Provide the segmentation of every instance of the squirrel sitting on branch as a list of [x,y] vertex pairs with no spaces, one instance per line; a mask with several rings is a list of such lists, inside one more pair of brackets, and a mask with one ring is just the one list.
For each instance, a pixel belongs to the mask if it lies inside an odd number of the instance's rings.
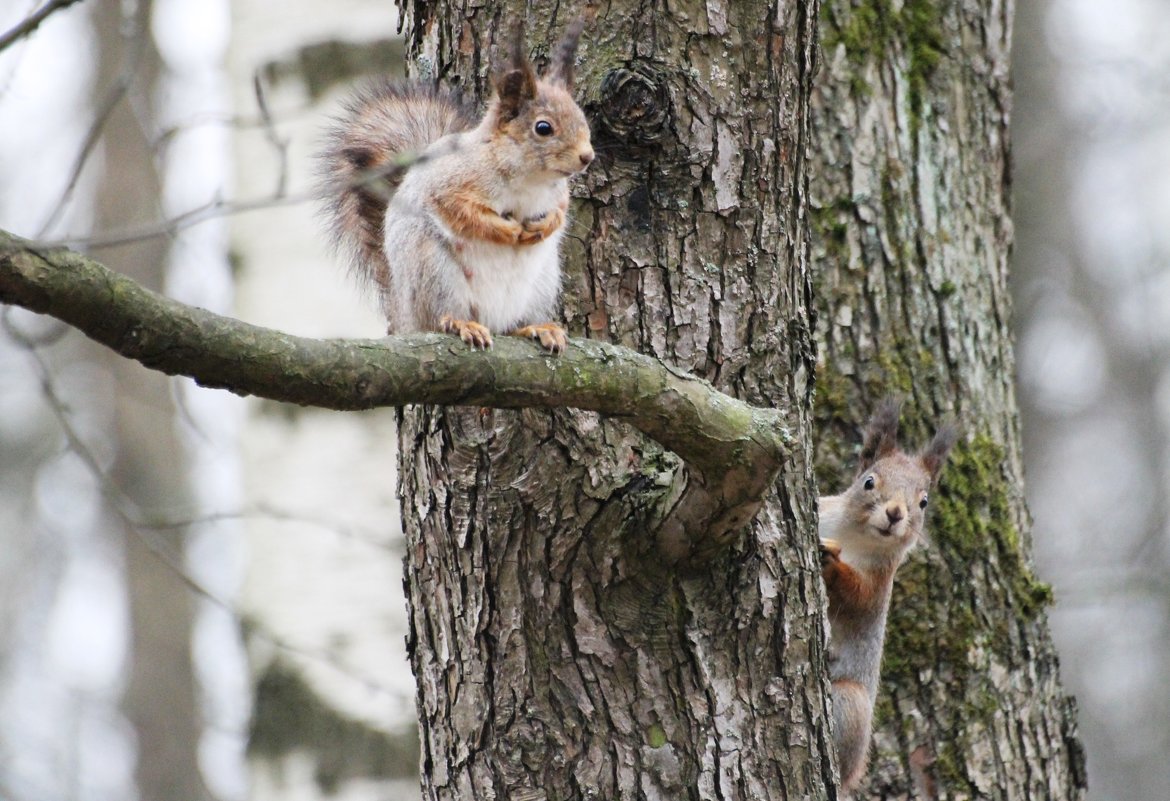
[[349,256],[355,273],[376,285],[391,334],[431,330],[457,334],[472,347],[490,348],[493,330],[536,339],[551,353],[563,352],[568,342],[563,328],[552,322],[560,292],[560,247],[569,201],[568,179],[585,169],[594,158],[586,117],[572,97],[574,59],[584,20],[572,23],[553,53],[550,74],[539,78],[524,53],[519,31],[509,65],[494,78],[494,94],[478,124],[471,109],[450,92],[416,83],[384,81],[356,94],[331,132],[321,162],[320,194],[325,202],[335,244]]

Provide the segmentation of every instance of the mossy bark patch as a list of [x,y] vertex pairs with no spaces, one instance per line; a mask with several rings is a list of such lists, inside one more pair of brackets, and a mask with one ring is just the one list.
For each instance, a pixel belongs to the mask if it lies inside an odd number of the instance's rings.
[[881,65],[895,64],[904,75],[907,83],[910,108],[915,117],[920,117],[927,94],[927,84],[946,52],[941,5],[937,0],[853,0],[849,2],[826,2],[821,6],[822,44],[831,59],[834,48],[841,47],[851,67],[851,89],[857,95],[868,95],[873,90],[866,72]]

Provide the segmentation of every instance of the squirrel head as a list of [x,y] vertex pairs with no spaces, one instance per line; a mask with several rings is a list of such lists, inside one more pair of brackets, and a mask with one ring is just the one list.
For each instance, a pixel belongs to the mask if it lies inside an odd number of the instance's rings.
[[851,544],[855,550],[866,552],[875,557],[888,556],[899,560],[922,537],[930,489],[938,479],[947,455],[957,438],[957,432],[949,426],[941,427],[928,445],[915,455],[900,450],[897,442],[899,403],[887,399],[879,407],[868,424],[863,440],[857,473],[851,485],[843,495],[846,528],[858,541]]
[[549,73],[539,78],[524,53],[522,29],[518,28],[510,63],[494,80],[495,95],[489,105],[484,124],[490,127],[489,135],[496,141],[514,145],[498,149],[496,156],[506,163],[500,165],[510,174],[543,181],[554,181],[569,177],[586,169],[594,157],[587,120],[572,96],[573,70],[577,46],[584,24],[583,18],[570,25],[554,52]]

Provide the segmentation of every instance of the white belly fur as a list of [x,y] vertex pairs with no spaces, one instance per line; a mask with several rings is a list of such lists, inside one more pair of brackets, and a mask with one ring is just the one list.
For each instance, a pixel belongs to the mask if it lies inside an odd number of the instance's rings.
[[[428,213],[429,222],[449,243],[467,281],[466,286],[447,286],[447,295],[458,305],[469,304],[474,319],[492,331],[506,333],[523,325],[549,322],[556,311],[560,288],[559,242],[564,233],[564,225],[543,242],[521,246],[462,239],[449,229],[438,214]],[[496,213],[518,220],[529,220],[554,211],[565,196],[566,178],[508,187],[499,195],[487,200]],[[387,218],[399,207],[407,209],[427,208],[428,176],[444,162],[439,158],[411,169],[395,194]]]
[[491,330],[504,333],[524,324],[546,322],[553,313],[560,286],[558,244],[561,235],[560,230],[547,240],[528,246],[503,246],[480,241],[465,241],[459,251],[459,259],[467,276],[470,298],[476,319]]
[[[555,312],[560,289],[559,243],[564,233],[564,224],[551,237],[537,244],[521,246],[500,245],[480,240],[459,240],[458,258],[468,278],[468,289],[476,320],[493,331],[505,333],[523,325],[550,321]],[[554,211],[565,193],[566,178],[555,181],[511,187],[490,201],[493,208],[518,220],[532,219]]]

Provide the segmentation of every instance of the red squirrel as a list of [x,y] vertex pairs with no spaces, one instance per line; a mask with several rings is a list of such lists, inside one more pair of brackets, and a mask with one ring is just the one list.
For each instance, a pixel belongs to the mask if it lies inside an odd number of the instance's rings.
[[417,84],[386,81],[356,95],[332,131],[321,159],[320,195],[325,202],[335,244],[349,255],[356,273],[376,284],[391,333],[431,330],[457,334],[472,347],[491,347],[492,330],[537,339],[549,352],[562,352],[568,342],[564,331],[552,321],[560,291],[559,251],[569,202],[569,179],[589,166],[594,157],[587,120],[571,94],[575,54],[584,21],[572,23],[553,55],[550,74],[539,78],[523,52],[519,34],[509,65],[494,78],[495,93],[480,120],[450,93]]
[[894,575],[911,548],[922,538],[929,493],[958,434],[950,427],[942,427],[923,451],[912,456],[899,449],[897,442],[899,404],[888,400],[880,406],[866,428],[855,480],[842,494],[819,498],[819,527],[822,573],[828,595],[830,628],[829,662],[832,684],[833,730],[839,758],[842,791],[849,794],[858,787],[866,770],[888,608]]

